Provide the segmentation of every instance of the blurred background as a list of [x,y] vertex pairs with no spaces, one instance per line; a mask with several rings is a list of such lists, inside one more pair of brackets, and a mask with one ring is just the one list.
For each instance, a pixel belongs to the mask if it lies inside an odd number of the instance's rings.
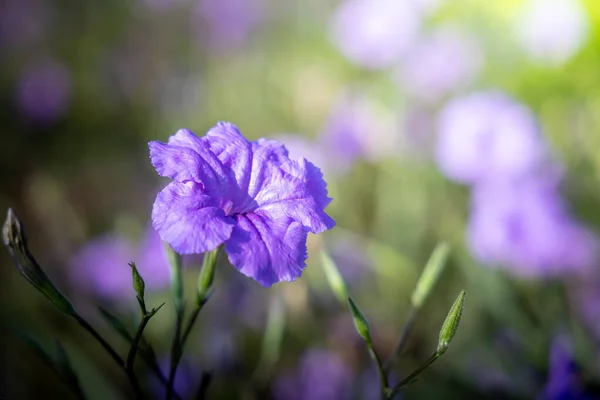
[[[152,202],[167,181],[159,178],[149,163],[147,141],[165,140],[182,127],[202,135],[219,120],[233,121],[248,138],[268,137],[283,141],[294,158],[304,157],[323,169],[332,202],[327,210],[338,223],[335,229],[309,239],[309,265],[299,280],[265,289],[237,272],[223,258],[218,266],[214,293],[191,336],[177,382],[178,392],[192,399],[204,370],[213,372],[208,399],[377,399],[377,373],[345,307],[339,304],[327,283],[320,260],[323,249],[332,256],[371,326],[377,352],[389,355],[410,310],[410,297],[424,265],[438,242],[447,242],[451,249],[448,265],[420,312],[391,380],[399,381],[435,351],[439,328],[458,291],[466,289],[467,300],[461,326],[448,352],[401,394],[401,398],[600,399],[600,267],[598,254],[600,211],[600,2],[593,0],[277,0],[105,0],[99,3],[64,0],[4,0],[0,5],[0,210],[13,207],[26,225],[32,251],[51,278],[109,341],[124,355],[127,345],[100,316],[98,305],[123,319],[133,332],[137,308],[127,262],[135,260],[148,285],[148,305],[167,304],[148,325],[146,336],[167,368],[174,321],[167,263],[161,243],[149,224]],[[92,339],[71,320],[59,313],[18,274],[5,250],[1,254],[3,399],[74,398],[48,366],[20,339],[25,332],[53,352],[61,340],[90,399],[130,399],[126,380]],[[192,296],[200,259],[188,259],[185,272],[187,296]],[[139,361],[139,376],[158,398],[164,396],[161,387]]]

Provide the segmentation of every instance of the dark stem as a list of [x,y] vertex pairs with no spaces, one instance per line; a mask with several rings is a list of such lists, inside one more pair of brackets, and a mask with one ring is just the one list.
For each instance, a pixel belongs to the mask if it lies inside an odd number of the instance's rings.
[[124,361],[120,356],[114,349],[92,326],[83,318],[79,315],[75,313],[74,317],[78,323],[96,339],[109,354],[113,359],[125,372],[135,393],[136,398],[140,399],[144,398],[143,392],[137,378],[133,372],[127,368]]
[[147,314],[142,317],[141,322],[131,343],[126,362],[125,367],[129,369],[133,370],[135,359],[138,349],[139,343],[143,335],[144,330],[148,323],[151,317]]
[[200,386],[198,389],[196,396],[196,400],[203,400],[206,398],[206,394],[208,390],[208,388],[212,380],[212,375],[210,372],[204,371],[202,373]]
[[411,306],[407,319],[402,329],[397,342],[393,350],[387,359],[384,365],[384,371],[388,371],[393,367],[395,363],[399,358],[402,351],[407,344],[410,333],[411,332],[418,313],[418,308]]
[[171,400],[173,396],[174,387],[174,383],[178,365],[181,357],[180,348],[180,341],[182,324],[183,316],[183,309],[177,309],[176,325],[175,334],[173,339],[171,351],[171,357],[169,373],[167,385],[166,396],[166,400]]
[[120,367],[124,367],[124,361],[121,357],[105,339],[84,319],[80,316],[77,313],[74,317],[78,323],[96,339],[109,354],[113,359]]

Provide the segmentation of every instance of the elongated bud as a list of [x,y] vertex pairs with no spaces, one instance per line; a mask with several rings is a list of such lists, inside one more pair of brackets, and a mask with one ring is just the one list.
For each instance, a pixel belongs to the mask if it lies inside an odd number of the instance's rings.
[[183,306],[183,296],[182,265],[182,260],[181,255],[171,248],[169,244],[165,242],[164,244],[170,268],[171,274],[171,289],[173,294],[175,306],[176,310],[181,310]]
[[345,282],[342,277],[335,263],[327,253],[324,250],[321,254],[321,258],[325,274],[329,284],[334,294],[342,304],[346,302],[348,298],[348,291]]
[[132,275],[133,287],[138,297],[142,300],[144,300],[145,290],[145,283],[142,277],[137,269],[136,264],[132,262],[128,264],[130,266],[132,271]]
[[69,299],[60,292],[53,284],[30,252],[28,247],[26,234],[23,225],[12,209],[8,209],[7,217],[2,230],[2,236],[4,244],[7,248],[12,257],[15,264],[21,274],[40,292],[61,311],[70,316],[76,316],[75,310]]
[[464,290],[462,290],[457,297],[449,311],[440,331],[437,352],[441,354],[447,349],[449,344],[453,338],[458,328],[463,310],[466,294]]
[[351,311],[353,318],[354,323],[356,330],[363,339],[369,344],[371,343],[370,329],[368,323],[366,319],[360,311],[353,300],[349,296],[348,301]]
[[434,287],[445,267],[449,252],[449,245],[446,243],[441,243],[437,245],[429,259],[418,281],[415,289],[410,300],[414,308],[420,308]]
[[197,305],[203,305],[207,301],[210,296],[210,290],[214,279],[215,267],[217,262],[218,254],[220,247],[212,251],[205,253],[202,268],[199,275],[197,289],[198,289],[197,296]]

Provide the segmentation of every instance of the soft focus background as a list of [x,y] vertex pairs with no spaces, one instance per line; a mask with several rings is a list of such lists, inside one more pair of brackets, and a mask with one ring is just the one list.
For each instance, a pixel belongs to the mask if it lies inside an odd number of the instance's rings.
[[[203,370],[213,371],[209,399],[377,399],[377,375],[347,310],[338,303],[324,278],[320,254],[325,248],[338,265],[362,311],[370,321],[378,353],[389,354],[407,316],[416,280],[438,241],[451,244],[449,264],[418,317],[394,376],[401,379],[433,353],[443,318],[461,288],[468,294],[461,327],[448,352],[403,393],[401,398],[600,399],[600,260],[597,256],[600,221],[600,5],[597,0],[165,0],[107,0],[96,2],[57,0],[4,0],[0,5],[0,211],[13,206],[27,227],[32,251],[56,283],[122,353],[127,345],[101,320],[99,305],[135,325],[136,304],[127,263],[135,259],[148,284],[150,305],[169,300],[167,266],[161,244],[148,223],[155,194],[166,184],[151,168],[146,142],[166,139],[184,126],[201,135],[219,120],[233,121],[248,138],[273,137],[285,143],[294,157],[305,157],[323,169],[333,201],[327,211],[338,221],[335,229],[309,239],[309,265],[300,280],[264,289],[223,262],[217,268],[216,292],[201,314],[189,343],[177,387],[192,399]],[[95,342],[32,289],[12,266],[7,251],[1,251],[3,378],[0,396],[7,399],[71,398],[57,377],[18,337],[25,331],[53,351],[57,338],[65,344],[90,399],[128,399],[127,382]],[[150,323],[146,335],[166,362],[173,329],[173,308],[170,302]],[[191,297],[200,260],[186,259],[186,291]],[[161,389],[140,363],[139,373],[160,398]],[[271,335],[264,341],[267,321],[271,321]]]

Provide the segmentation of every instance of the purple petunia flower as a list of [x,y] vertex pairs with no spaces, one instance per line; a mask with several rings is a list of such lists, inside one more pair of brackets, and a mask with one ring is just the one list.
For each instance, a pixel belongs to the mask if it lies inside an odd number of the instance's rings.
[[451,179],[463,183],[472,184],[489,176],[516,177],[526,174],[537,168],[546,159],[548,150],[532,114],[527,108],[501,93],[495,92],[479,92],[451,101],[442,112],[438,120],[438,139],[436,149],[436,156],[438,164],[443,173]]
[[553,65],[559,65],[567,61],[582,47],[590,32],[590,24],[583,6],[579,0],[553,0],[550,7],[547,0],[530,0],[524,9],[522,14],[516,25],[516,34],[522,46],[530,55],[535,60]]
[[336,354],[322,349],[312,349],[305,353],[301,358],[296,374],[282,375],[275,383],[273,390],[275,400],[327,400],[331,399],[342,400],[351,400],[352,372],[349,366]]
[[450,92],[472,81],[482,67],[483,61],[483,55],[473,38],[458,30],[451,28],[444,28],[435,32],[425,39],[408,54],[397,75],[398,83],[412,95],[425,100],[434,101]]
[[149,143],[151,161],[159,174],[174,180],[158,194],[152,212],[153,225],[163,239],[181,254],[201,253],[213,250],[223,243],[231,264],[241,272],[267,287],[279,281],[293,281],[302,274],[307,256],[306,240],[308,232],[318,233],[333,227],[335,223],[323,210],[331,200],[327,195],[326,184],[319,169],[304,159],[291,161],[285,147],[276,141],[264,139],[252,142],[245,139],[234,124],[220,122],[201,139],[187,129],[180,130],[165,143],[154,141]]
[[517,181],[492,180],[481,183],[474,188],[472,209],[468,229],[468,239],[471,250],[477,259],[487,264],[504,266],[517,275],[529,277],[547,276],[548,277],[585,272],[593,265],[597,254],[597,244],[593,234],[577,223],[570,214],[558,191],[556,179],[524,178]]
[[332,40],[346,58],[360,66],[371,69],[384,69],[391,66],[402,58],[418,34],[421,22],[421,17],[418,9],[411,1],[385,0],[347,0],[340,5],[333,17],[332,26]]
[[17,83],[16,94],[18,107],[23,115],[35,123],[50,124],[55,122],[65,115],[69,108],[71,96],[71,79],[68,69],[60,63],[53,61],[45,61],[37,64],[33,64],[25,69]]
[[170,272],[164,246],[158,235],[153,229],[149,229],[139,246],[136,246],[126,238],[120,236],[107,234],[92,240],[75,254],[70,263],[71,278],[78,287],[85,291],[93,292],[106,299],[121,299],[131,296],[133,292],[132,285],[131,269],[127,263],[134,261],[146,284],[147,290],[159,290],[168,286],[170,281]]

